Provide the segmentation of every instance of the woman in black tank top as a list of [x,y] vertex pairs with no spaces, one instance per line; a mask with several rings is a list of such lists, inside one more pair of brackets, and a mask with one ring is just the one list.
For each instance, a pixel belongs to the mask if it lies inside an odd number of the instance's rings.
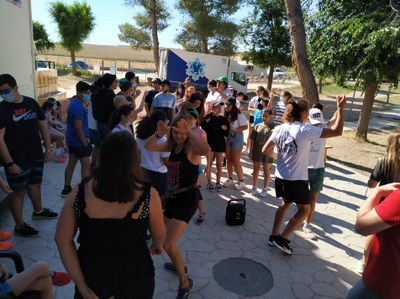
[[159,121],[157,125],[157,132],[145,143],[145,148],[152,151],[170,151],[171,153],[167,164],[168,172],[168,190],[171,195],[167,202],[164,212],[164,217],[167,233],[164,244],[164,248],[171,259],[172,263],[165,263],[164,268],[178,274],[179,280],[178,298],[183,297],[189,293],[193,286],[193,280],[186,275],[186,269],[183,257],[177,246],[177,242],[186,230],[189,222],[197,208],[197,199],[196,192],[198,192],[196,185],[198,174],[198,165],[200,164],[201,156],[205,155],[211,150],[207,142],[196,135],[190,128],[185,118],[180,117],[173,120],[168,136],[167,141],[163,143],[158,143],[158,139],[167,134],[168,129],[164,122]]

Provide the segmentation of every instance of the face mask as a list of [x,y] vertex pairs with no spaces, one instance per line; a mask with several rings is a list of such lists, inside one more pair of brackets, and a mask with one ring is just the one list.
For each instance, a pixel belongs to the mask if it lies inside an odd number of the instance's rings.
[[85,102],[89,102],[91,98],[91,93],[87,94],[83,94],[83,101]]
[[180,89],[179,87],[177,91],[179,92],[177,93],[179,93],[183,92],[182,91],[181,87]]
[[9,92],[8,94],[1,94],[2,99],[5,101],[10,103],[14,101],[15,97],[13,93],[11,92],[13,91]]
[[162,93],[166,93],[170,90],[166,89],[162,91],[164,92]]

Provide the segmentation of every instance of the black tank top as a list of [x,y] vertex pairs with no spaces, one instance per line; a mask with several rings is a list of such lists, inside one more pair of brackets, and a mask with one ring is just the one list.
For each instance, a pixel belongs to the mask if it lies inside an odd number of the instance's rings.
[[185,150],[185,146],[179,153],[175,153],[175,145],[172,150],[167,164],[168,172],[168,184],[167,191],[172,192],[181,188],[192,186],[196,184],[199,173],[198,172],[198,165],[193,164],[188,160],[186,151]]

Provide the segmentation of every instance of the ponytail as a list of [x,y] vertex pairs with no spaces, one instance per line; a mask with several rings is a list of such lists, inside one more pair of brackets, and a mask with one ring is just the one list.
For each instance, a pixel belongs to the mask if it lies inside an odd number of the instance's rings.
[[294,121],[301,121],[302,115],[301,117],[301,113],[308,110],[308,102],[304,100],[298,100],[290,99],[287,104],[287,107],[284,114],[282,118],[283,118],[284,122],[286,122],[290,123]]
[[120,122],[122,117],[123,116],[127,117],[133,110],[133,108],[129,105],[123,105],[118,109],[113,111],[113,112],[111,115],[109,122],[109,126],[111,130],[115,128]]

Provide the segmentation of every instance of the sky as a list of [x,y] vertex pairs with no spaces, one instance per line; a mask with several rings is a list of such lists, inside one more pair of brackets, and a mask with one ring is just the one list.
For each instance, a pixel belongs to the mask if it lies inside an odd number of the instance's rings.
[[[117,26],[126,22],[134,24],[133,17],[137,12],[140,12],[139,8],[126,7],[123,0],[117,0],[113,1],[107,0],[86,0],[86,4],[90,5],[94,16],[96,25],[89,38],[83,43],[105,45],[129,45],[118,40],[119,30]],[[57,31],[57,27],[50,17],[49,12],[50,3],[56,0],[31,0],[32,8],[32,19],[44,25],[50,39],[54,42],[58,42],[60,39]],[[174,7],[177,0],[166,0],[167,7],[170,9],[171,19],[168,28],[159,33],[159,37],[160,47],[175,48],[180,48],[180,45],[174,43],[174,38],[180,30],[182,23],[182,18],[179,12]],[[241,8],[238,13],[233,16],[234,19],[241,19],[248,16],[249,8]],[[82,0],[61,0],[66,4],[71,4],[76,1],[83,2]]]

